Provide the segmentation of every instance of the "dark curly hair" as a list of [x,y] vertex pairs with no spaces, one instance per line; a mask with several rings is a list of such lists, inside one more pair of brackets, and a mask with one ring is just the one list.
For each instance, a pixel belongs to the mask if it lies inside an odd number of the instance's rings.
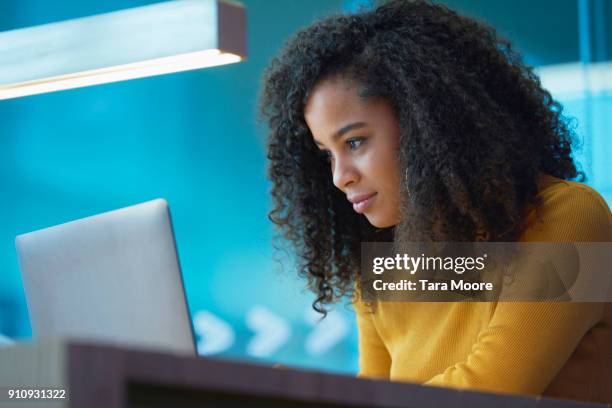
[[[444,6],[424,1],[392,0],[370,11],[334,16],[321,20],[295,34],[271,62],[265,73],[260,101],[261,111],[270,128],[268,155],[274,207],[268,215],[297,250],[299,273],[308,279],[309,286],[317,295],[313,308],[325,315],[325,305],[353,292],[360,266],[360,242],[367,241],[514,241],[521,235],[525,211],[531,205],[538,207],[538,174],[545,173],[564,179],[584,179],[584,174],[577,170],[571,155],[573,133],[562,114],[562,108],[541,85],[538,78],[508,41],[499,37],[493,28],[458,14]],[[400,186],[402,222],[394,227],[379,229],[369,224],[363,215],[355,213],[343,194],[334,186],[328,164],[318,151],[304,117],[305,104],[314,86],[323,78],[338,76],[357,84],[361,97],[384,97],[392,104],[400,127],[399,172],[404,179]]]

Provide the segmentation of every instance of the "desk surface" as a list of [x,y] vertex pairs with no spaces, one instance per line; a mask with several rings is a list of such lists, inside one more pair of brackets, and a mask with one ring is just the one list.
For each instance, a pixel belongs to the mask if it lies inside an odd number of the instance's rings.
[[268,407],[429,407],[530,407],[604,407],[607,405],[583,403],[576,401],[518,396],[459,390],[414,384],[361,379],[348,376],[290,369],[277,369],[261,365],[207,358],[192,357],[99,344],[70,341],[55,341],[15,345],[0,349],[0,386],[66,386],[70,398],[59,407],[115,408],[142,407]]

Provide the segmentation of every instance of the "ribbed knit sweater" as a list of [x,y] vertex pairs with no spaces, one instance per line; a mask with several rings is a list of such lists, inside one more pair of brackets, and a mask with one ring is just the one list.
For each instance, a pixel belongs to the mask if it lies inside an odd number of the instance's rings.
[[[372,311],[355,301],[359,334],[359,376],[420,383],[426,385],[483,390],[502,393],[539,395],[593,401],[612,402],[612,303],[528,302],[378,302]],[[606,203],[598,193],[587,185],[545,175],[540,178],[539,196],[544,200],[539,212],[529,211],[525,220],[527,227],[519,240],[523,242],[612,242],[612,216]]]

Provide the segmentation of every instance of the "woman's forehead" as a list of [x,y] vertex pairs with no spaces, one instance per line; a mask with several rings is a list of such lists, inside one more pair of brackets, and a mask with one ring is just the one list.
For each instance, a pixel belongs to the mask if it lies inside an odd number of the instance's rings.
[[329,139],[342,128],[358,123],[367,125],[371,125],[393,119],[390,115],[390,105],[384,98],[365,98],[359,95],[360,88],[353,82],[335,78],[324,80],[317,84],[310,96],[305,107],[304,114],[305,119],[315,139]]

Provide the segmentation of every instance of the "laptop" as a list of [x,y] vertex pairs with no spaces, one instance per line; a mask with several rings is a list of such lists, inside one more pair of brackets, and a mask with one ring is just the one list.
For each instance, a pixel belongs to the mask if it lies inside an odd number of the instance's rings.
[[17,236],[16,245],[34,338],[64,337],[196,356],[195,340],[183,284],[168,205],[164,198],[151,201]]

